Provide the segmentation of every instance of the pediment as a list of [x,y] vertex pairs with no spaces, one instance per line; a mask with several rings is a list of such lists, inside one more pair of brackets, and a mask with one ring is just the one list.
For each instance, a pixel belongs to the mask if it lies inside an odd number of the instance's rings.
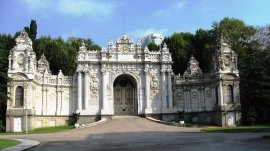
[[18,74],[13,74],[11,77],[11,79],[16,80],[27,80],[30,78],[26,77],[28,76],[22,73],[16,73]]
[[223,76],[222,75],[222,79],[227,80],[233,80],[238,79],[238,76],[234,74],[227,74]]

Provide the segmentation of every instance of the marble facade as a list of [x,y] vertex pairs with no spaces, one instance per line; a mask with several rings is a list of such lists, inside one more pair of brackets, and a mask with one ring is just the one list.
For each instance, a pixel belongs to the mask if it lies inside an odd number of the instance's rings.
[[140,41],[133,45],[133,41],[126,35],[121,36],[116,42],[109,41],[107,48],[100,51],[89,51],[82,42],[77,55],[77,69],[74,76],[65,76],[60,70],[58,75],[52,75],[50,70],[49,63],[43,54],[38,61],[32,47],[32,42],[26,32],[22,32],[16,40],[16,46],[10,50],[8,75],[11,79],[8,89],[10,96],[10,100],[8,100],[6,121],[7,125],[7,131],[20,131],[29,130],[40,127],[53,126],[58,126],[70,123],[74,114],[79,114],[81,118],[76,122],[85,124],[92,122],[104,116],[109,117],[116,115],[149,116],[160,118],[164,120],[175,120],[181,112],[185,121],[216,124],[218,125],[227,126],[239,124],[240,118],[239,74],[237,68],[237,59],[236,55],[225,42],[221,42],[221,47],[214,56],[214,69],[212,73],[206,74],[202,73],[198,63],[193,56],[191,57],[188,68],[183,75],[174,75],[171,68],[172,60],[169,50],[165,43],[160,51],[153,52],[149,51],[147,47],[142,49]]

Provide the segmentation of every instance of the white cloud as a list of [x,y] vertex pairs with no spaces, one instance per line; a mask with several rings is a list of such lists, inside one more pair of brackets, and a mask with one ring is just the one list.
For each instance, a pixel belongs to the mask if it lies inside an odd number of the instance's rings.
[[182,0],[183,1],[180,1],[175,4],[169,5],[169,6],[162,9],[158,10],[154,12],[154,15],[160,17],[168,17],[172,15],[176,12],[182,9],[186,6],[186,2]]
[[56,13],[66,15],[81,16],[85,15],[89,15],[98,19],[101,17],[105,17],[111,15],[112,11],[116,8],[116,4],[109,2],[102,2],[95,0],[45,0],[24,0],[22,1],[26,8],[32,13],[47,13],[52,14]]
[[138,29],[131,32],[130,35],[136,39],[141,39],[141,38],[146,36],[150,34],[157,33],[164,35],[165,35],[168,30],[166,28],[160,29],[149,28],[147,29]]

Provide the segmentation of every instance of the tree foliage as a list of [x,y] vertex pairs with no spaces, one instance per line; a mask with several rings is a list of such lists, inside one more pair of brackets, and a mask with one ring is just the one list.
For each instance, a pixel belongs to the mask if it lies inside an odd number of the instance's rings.
[[33,41],[37,40],[36,39],[37,33],[37,24],[35,20],[31,20],[29,28],[28,26],[24,27],[24,29],[28,34],[29,38]]
[[[7,103],[6,102],[8,99],[7,88],[7,84],[9,81],[9,79],[7,75],[8,65],[8,60],[9,50],[13,47],[14,43],[13,37],[10,35],[4,34],[0,34],[0,123],[3,123],[4,126],[6,121],[5,119],[6,111],[6,107]],[[2,125],[3,124],[0,124],[0,128]]]
[[9,50],[13,47],[14,41],[12,35],[0,34],[0,102],[4,102],[6,101],[8,97],[6,92],[7,88],[7,83],[9,80],[8,75],[7,77],[8,64],[8,60]]
[[66,41],[65,41],[60,37],[54,39],[49,36],[43,36],[39,38],[34,42],[34,50],[36,53],[38,59],[40,58],[43,53],[46,57],[50,64],[50,68],[52,72],[52,74],[58,74],[60,69],[61,69],[64,74],[67,75],[72,75],[75,73],[76,67],[76,54],[81,44],[82,40],[84,41],[88,50],[101,50],[101,48],[97,45],[90,39],[76,38],[70,38]]
[[183,74],[186,69],[188,61],[191,55],[193,48],[192,42],[194,38],[194,35],[190,33],[174,33],[173,35],[169,37],[165,37],[163,42],[167,44],[170,51],[172,55],[172,59],[174,62],[172,66],[172,68],[175,74]]
[[147,46],[150,52],[151,51],[159,51],[160,50],[160,46],[156,44],[153,42],[152,42],[147,45]]

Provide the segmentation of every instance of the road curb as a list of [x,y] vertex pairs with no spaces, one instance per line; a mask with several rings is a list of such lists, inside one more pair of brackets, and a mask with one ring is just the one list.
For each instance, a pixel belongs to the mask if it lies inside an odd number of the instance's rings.
[[20,151],[32,148],[37,146],[41,143],[40,142],[32,140],[24,139],[13,139],[18,141],[22,142],[21,143],[15,146],[14,146],[7,148],[6,148],[1,151]]

